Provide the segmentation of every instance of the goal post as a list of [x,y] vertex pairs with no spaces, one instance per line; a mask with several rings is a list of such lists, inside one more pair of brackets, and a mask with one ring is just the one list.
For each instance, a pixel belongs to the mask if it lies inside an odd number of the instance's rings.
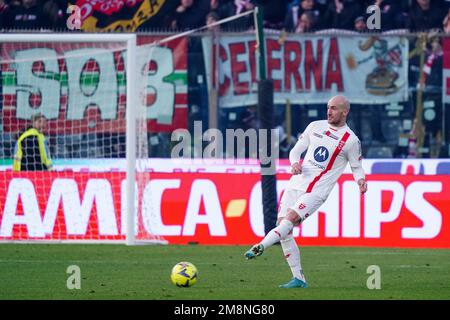
[[136,68],[135,64],[136,46],[136,35],[131,35],[131,39],[127,39],[127,61],[126,65],[127,75],[127,93],[126,124],[126,188],[127,218],[126,241],[126,245],[133,245],[136,243],[135,238],[135,214],[136,210],[135,205],[135,200],[136,162],[136,136],[137,132],[136,127],[136,113],[133,108],[137,107],[136,100]]
[[[89,181],[84,185],[76,185],[64,192],[65,184],[81,179],[85,183],[86,173],[64,173],[65,168],[53,168],[52,172],[39,171],[15,172],[5,166],[0,170],[3,177],[0,187],[3,198],[0,202],[4,206],[0,222],[4,222],[0,231],[0,241],[4,241],[111,242],[123,242],[128,245],[133,245],[139,242],[136,236],[139,220],[135,217],[138,212],[136,199],[140,197],[136,188],[137,134],[145,135],[141,140],[147,140],[147,133],[139,132],[136,124],[139,115],[145,115],[145,111],[138,110],[142,105],[137,101],[144,85],[137,80],[136,58],[138,54],[136,34],[88,34],[84,33],[38,34],[0,34],[2,46],[1,59],[2,72],[1,77],[2,85],[9,83],[2,93],[2,143],[6,135],[10,145],[17,145],[17,140],[24,124],[30,124],[30,114],[44,114],[56,136],[55,140],[65,143],[70,135],[73,143],[84,143],[99,147],[96,139],[110,139],[108,148],[124,148],[125,163],[113,161],[113,167],[118,162],[121,173],[115,172],[112,179],[106,172],[94,173],[99,186],[90,188]],[[109,79],[112,85],[102,83],[105,88],[103,96],[106,107],[115,109],[107,104],[108,100],[117,103],[114,115],[99,114],[86,121],[80,119],[66,122],[68,113],[74,113],[69,107],[78,101],[69,101],[70,90],[83,83],[87,96],[94,96],[99,89],[100,81]],[[104,59],[116,63],[112,71],[104,70],[108,63],[92,62],[93,58],[83,57],[85,49],[100,48],[97,57],[110,50],[111,55]],[[48,117],[44,111],[46,101],[50,101],[65,111],[65,116]],[[125,126],[125,141],[120,143],[120,138],[103,138],[108,135],[105,131],[114,130],[123,126],[123,122]],[[18,115],[19,101],[34,100],[32,108],[28,108],[28,118]],[[20,50],[37,49],[39,53],[50,52],[48,56],[25,57],[17,54]],[[93,211],[95,201],[97,216],[94,223],[98,229],[93,233],[86,207]],[[30,203],[23,199],[26,195],[21,188],[28,185],[34,190],[33,197],[37,200]],[[60,213],[60,207],[64,207],[69,201],[81,201],[71,213]],[[44,88],[38,82],[47,80],[59,82],[59,89]],[[70,69],[80,61],[89,67],[78,66],[79,71],[88,75],[70,75]],[[65,215],[66,220],[75,219],[71,215],[78,215],[74,226],[65,225],[68,221],[59,224],[59,215]],[[143,239],[145,243],[167,243],[162,237],[147,237]],[[97,157],[97,151],[80,153],[86,156],[84,163],[89,162],[92,154],[96,155],[94,160],[101,161],[101,157]],[[23,73],[17,72],[28,67],[34,75],[23,81]],[[68,235],[68,230],[60,230],[61,238],[52,234],[52,230],[65,227],[72,230],[73,235]],[[15,195],[11,190],[11,182],[16,183],[19,179],[22,183]],[[117,97],[107,97],[111,86],[118,92]],[[5,114],[23,118],[13,123]],[[95,123],[100,116],[111,119],[102,123]],[[54,193],[57,204],[43,203],[50,200]],[[108,188],[112,194],[98,191],[102,186]],[[101,138],[97,138],[96,126],[102,130]],[[117,208],[117,197],[120,197],[121,208]],[[67,195],[72,190],[76,190],[77,195]],[[126,121],[119,122],[121,112]],[[73,53],[65,55],[64,48]],[[13,101],[10,106],[3,107],[9,101]],[[93,195],[89,199],[88,190],[92,191]],[[116,213],[101,212],[110,209]],[[99,235],[100,228],[106,236]],[[90,231],[93,235],[92,239],[87,235]],[[11,153],[8,157],[13,158],[15,154]],[[69,157],[66,161],[77,160]],[[54,53],[49,48],[57,48]],[[111,198],[113,203],[106,203]],[[90,112],[83,109],[81,113]],[[146,173],[148,181],[150,173]],[[100,198],[106,194],[105,200]],[[89,69],[90,64],[96,65]],[[38,72],[40,77],[34,77]]]

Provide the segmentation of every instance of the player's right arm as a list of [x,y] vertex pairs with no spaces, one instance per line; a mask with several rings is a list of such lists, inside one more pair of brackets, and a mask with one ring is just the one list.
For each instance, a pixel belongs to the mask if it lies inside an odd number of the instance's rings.
[[310,142],[310,138],[309,136],[313,126],[313,123],[310,123],[305,130],[300,136],[297,142],[290,152],[289,157],[290,163],[292,167],[292,174],[297,175],[295,174],[300,174],[302,170],[300,162],[302,153],[307,150],[308,147]]

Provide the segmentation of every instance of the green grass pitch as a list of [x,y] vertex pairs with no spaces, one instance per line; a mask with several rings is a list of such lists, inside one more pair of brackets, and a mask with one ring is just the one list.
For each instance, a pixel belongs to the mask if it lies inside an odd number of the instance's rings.
[[[162,300],[175,299],[242,300],[253,299],[257,300],[346,299],[450,299],[450,250],[316,247],[301,247],[303,268],[310,287],[306,289],[279,289],[278,285],[291,279],[291,273],[283,257],[281,247],[277,245],[267,250],[262,256],[250,261],[244,259],[243,254],[249,247],[245,246],[202,246],[198,245],[178,246],[173,245],[165,246],[88,245],[72,244],[0,244],[0,299],[143,299]],[[198,283],[190,288],[178,288],[170,283],[170,269],[179,261],[189,261],[196,265],[199,271]],[[69,276],[66,272],[69,265],[78,265],[81,270],[81,290],[70,290],[65,286]],[[381,270],[381,290],[369,290],[366,285],[369,275],[366,268],[371,265],[378,265]]]

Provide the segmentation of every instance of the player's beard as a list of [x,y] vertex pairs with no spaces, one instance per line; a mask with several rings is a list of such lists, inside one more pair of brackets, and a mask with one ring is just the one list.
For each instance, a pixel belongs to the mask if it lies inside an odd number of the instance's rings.
[[328,123],[332,125],[336,125],[336,118],[334,117],[335,118],[328,116],[327,121],[328,119]]
[[337,115],[334,117],[329,117],[328,115],[327,120],[330,125],[337,126],[341,126],[342,116],[343,115]]

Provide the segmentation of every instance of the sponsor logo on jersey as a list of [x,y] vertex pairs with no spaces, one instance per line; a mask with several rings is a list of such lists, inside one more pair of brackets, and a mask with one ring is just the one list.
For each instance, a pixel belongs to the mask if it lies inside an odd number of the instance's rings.
[[320,146],[316,148],[314,152],[314,159],[318,162],[323,162],[327,160],[329,156],[329,152],[326,147],[322,146]]
[[319,138],[323,138],[323,136],[317,133],[313,132],[313,135]]
[[317,167],[323,170],[325,170],[325,167],[311,160],[309,160],[309,163],[312,164],[312,165]]
[[306,205],[302,203],[299,205],[299,209],[302,210],[306,208]]

